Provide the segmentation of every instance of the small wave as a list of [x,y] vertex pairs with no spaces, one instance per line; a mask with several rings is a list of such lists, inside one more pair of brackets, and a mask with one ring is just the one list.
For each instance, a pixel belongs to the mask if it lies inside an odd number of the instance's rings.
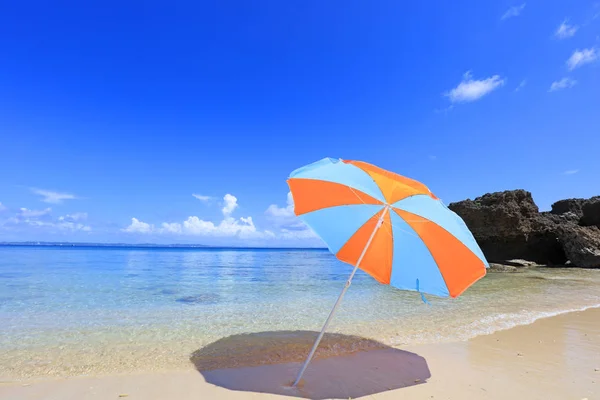
[[410,333],[399,333],[389,336],[382,342],[391,346],[401,346],[409,344],[429,344],[455,342],[467,341],[478,336],[488,335],[496,332],[510,329],[519,326],[528,325],[533,323],[540,319],[552,317],[572,312],[579,312],[595,308],[600,308],[600,303],[561,310],[549,311],[527,311],[512,313],[501,313],[489,315],[481,318],[476,321],[466,324],[458,328],[452,328],[448,327],[433,331],[429,329],[423,331]]
[[475,337],[485,335],[492,334],[499,331],[506,330],[519,326],[528,325],[532,324],[538,320],[552,317],[573,312],[581,312],[589,309],[600,308],[600,303],[592,305],[562,310],[533,312],[528,311],[519,313],[506,313],[491,315],[471,324],[467,328],[466,336],[460,340],[468,340]]
[[594,280],[590,279],[583,278],[570,276],[550,276],[533,274],[525,277],[532,279],[536,279],[554,281],[565,281],[586,282],[594,282]]

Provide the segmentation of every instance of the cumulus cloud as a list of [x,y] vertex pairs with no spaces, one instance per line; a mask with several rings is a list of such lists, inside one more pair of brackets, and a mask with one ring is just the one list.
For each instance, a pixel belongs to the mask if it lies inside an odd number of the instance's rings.
[[[224,205],[221,211],[224,217],[222,221],[217,224],[211,221],[207,221],[195,216],[189,216],[184,222],[164,222],[158,227],[134,218],[129,226],[122,230],[131,233],[154,234],[176,234],[196,236],[233,237],[235,236],[244,238],[268,236],[263,233],[258,231],[251,217],[244,217],[237,219],[233,218],[231,215],[238,206],[238,201],[236,197],[230,194],[227,194],[223,197]],[[193,196],[203,201],[206,196],[195,195]]]
[[87,220],[88,216],[88,214],[84,212],[76,212],[78,213],[69,214],[59,217],[59,220],[62,221],[72,222],[83,221]]
[[505,80],[498,75],[495,75],[488,78],[477,80],[472,78],[471,72],[467,71],[463,76],[463,80],[458,85],[458,86],[443,94],[448,97],[452,103],[459,103],[475,101],[490,93],[505,84]]
[[129,226],[122,230],[130,233],[153,234],[180,234],[194,236],[229,237],[252,238],[264,237],[269,236],[257,230],[251,217],[237,219],[230,217],[224,218],[220,223],[216,224],[211,221],[205,221],[196,216],[191,216],[181,223],[176,222],[166,223],[162,223],[160,227],[156,227],[152,224],[147,223],[134,218]]
[[80,222],[88,217],[86,213],[77,213],[56,218],[53,217],[51,208],[47,208],[42,210],[35,210],[24,208],[20,208],[14,215],[6,220],[3,224],[4,228],[13,228],[17,229],[26,227],[30,227],[50,230],[55,231],[83,231],[87,232],[91,231],[91,227]]
[[294,214],[294,200],[291,192],[288,192],[287,196],[286,207],[280,207],[274,203],[270,205],[265,212],[265,214],[271,223],[277,227],[280,227],[290,229],[298,229],[306,227],[304,223]]
[[271,223],[276,227],[280,229],[280,236],[287,239],[296,238],[296,239],[311,238],[315,238],[318,236],[296,216],[294,210],[294,200],[291,192],[288,192],[287,196],[286,207],[280,207],[275,204],[270,205],[265,212],[265,214]]
[[550,87],[549,92],[552,92],[573,87],[577,84],[577,81],[567,77],[557,81],[553,82]]
[[154,231],[154,226],[147,223],[141,221],[134,217],[134,218],[131,219],[131,224],[125,228],[124,227],[123,231],[131,233],[150,233]]
[[555,36],[560,39],[564,39],[569,38],[575,35],[575,34],[579,28],[578,26],[570,25],[568,24],[568,20],[564,20],[560,25],[555,32]]
[[511,7],[502,15],[501,20],[505,20],[513,17],[517,17],[520,16],[526,5],[526,3],[517,6],[513,6]]
[[177,223],[162,223],[161,228],[161,232],[172,233],[178,234],[182,232],[181,224]]
[[51,208],[47,208],[43,210],[32,210],[25,208],[20,208],[17,214],[17,217],[22,218],[36,218],[48,215],[52,214],[51,213]]
[[55,223],[53,226],[63,230],[77,231],[81,231],[88,232],[92,230],[90,226],[81,223],[69,222],[62,222],[60,223]]
[[142,234],[167,235],[182,235],[196,237],[255,239],[267,240],[272,239],[293,240],[318,238],[315,234],[294,215],[293,208],[293,197],[289,193],[286,207],[280,207],[271,204],[265,213],[268,219],[273,223],[275,230],[259,230],[256,226],[252,217],[245,217],[235,218],[230,215],[238,206],[238,201],[236,197],[230,194],[224,195],[223,219],[218,223],[202,219],[197,216],[190,216],[182,222],[165,222],[156,226],[133,217],[130,225],[122,229],[123,232]]
[[276,218],[290,218],[295,217],[294,210],[294,202],[293,197],[291,192],[288,192],[287,197],[286,207],[280,207],[275,204],[270,205],[265,212],[266,215]]
[[582,50],[576,49],[566,63],[569,70],[573,70],[582,66],[593,62],[598,59],[598,51],[594,48],[587,49]]
[[199,194],[192,194],[192,196],[199,200],[205,202],[207,202],[212,199],[211,198],[210,196],[207,196]]
[[42,196],[42,201],[45,202],[55,204],[59,204],[66,200],[76,199],[77,197],[72,194],[59,192],[48,190],[33,188],[29,189],[36,195]]
[[238,206],[236,197],[230,194],[225,194],[224,199],[225,204],[222,210],[222,212],[224,216],[228,216],[232,214],[232,213]]

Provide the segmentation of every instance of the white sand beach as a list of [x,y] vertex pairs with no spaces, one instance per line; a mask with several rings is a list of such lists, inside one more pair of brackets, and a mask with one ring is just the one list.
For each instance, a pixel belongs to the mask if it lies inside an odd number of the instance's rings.
[[[351,355],[316,359],[309,367],[300,388],[292,389],[286,386],[294,377],[299,367],[299,363],[292,363],[232,368],[198,372],[190,362],[190,369],[167,372],[84,377],[5,383],[0,386],[0,398],[15,400],[54,399],[216,399],[258,399],[302,397],[317,399],[338,399],[359,398],[383,400],[388,399],[526,399],[531,400],[600,399],[600,309],[591,309],[538,320],[532,324],[477,337],[465,342],[407,346],[397,349],[387,348],[361,352]],[[236,358],[234,351],[224,357]]]

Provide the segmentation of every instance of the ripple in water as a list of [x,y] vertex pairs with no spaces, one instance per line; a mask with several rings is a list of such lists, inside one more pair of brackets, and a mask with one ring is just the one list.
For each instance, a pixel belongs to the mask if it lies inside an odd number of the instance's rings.
[[[224,338],[261,332],[318,331],[329,313],[352,267],[337,261],[328,251],[109,249],[0,248],[0,321],[0,377],[11,379],[27,376],[65,376],[92,373],[108,373],[190,367],[190,354]],[[352,336],[388,345],[395,345],[462,340],[565,312],[600,305],[600,271],[571,269],[558,270],[528,269],[519,274],[501,273],[489,274],[457,299],[442,299],[428,296],[431,306],[423,305],[418,294],[381,285],[362,272],[357,275],[330,327],[329,333]],[[350,344],[340,340],[332,350],[346,352]],[[290,356],[288,347],[280,360]]]

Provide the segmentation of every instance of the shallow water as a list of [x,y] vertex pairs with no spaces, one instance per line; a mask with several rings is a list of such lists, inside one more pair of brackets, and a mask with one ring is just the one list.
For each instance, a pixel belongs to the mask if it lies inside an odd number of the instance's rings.
[[[323,250],[264,250],[0,247],[0,354],[0,381],[30,376],[61,376],[189,367],[192,353],[222,338],[243,333],[306,330],[319,331],[352,268]],[[517,273],[490,273],[457,299],[428,298],[430,306],[423,303],[417,293],[401,291],[377,283],[364,273],[358,273],[328,331],[369,338],[388,345],[396,345],[461,340],[517,325],[530,323],[539,318],[600,305],[600,270],[562,269],[553,270],[538,269]],[[348,350],[341,344],[334,350],[341,352]]]

